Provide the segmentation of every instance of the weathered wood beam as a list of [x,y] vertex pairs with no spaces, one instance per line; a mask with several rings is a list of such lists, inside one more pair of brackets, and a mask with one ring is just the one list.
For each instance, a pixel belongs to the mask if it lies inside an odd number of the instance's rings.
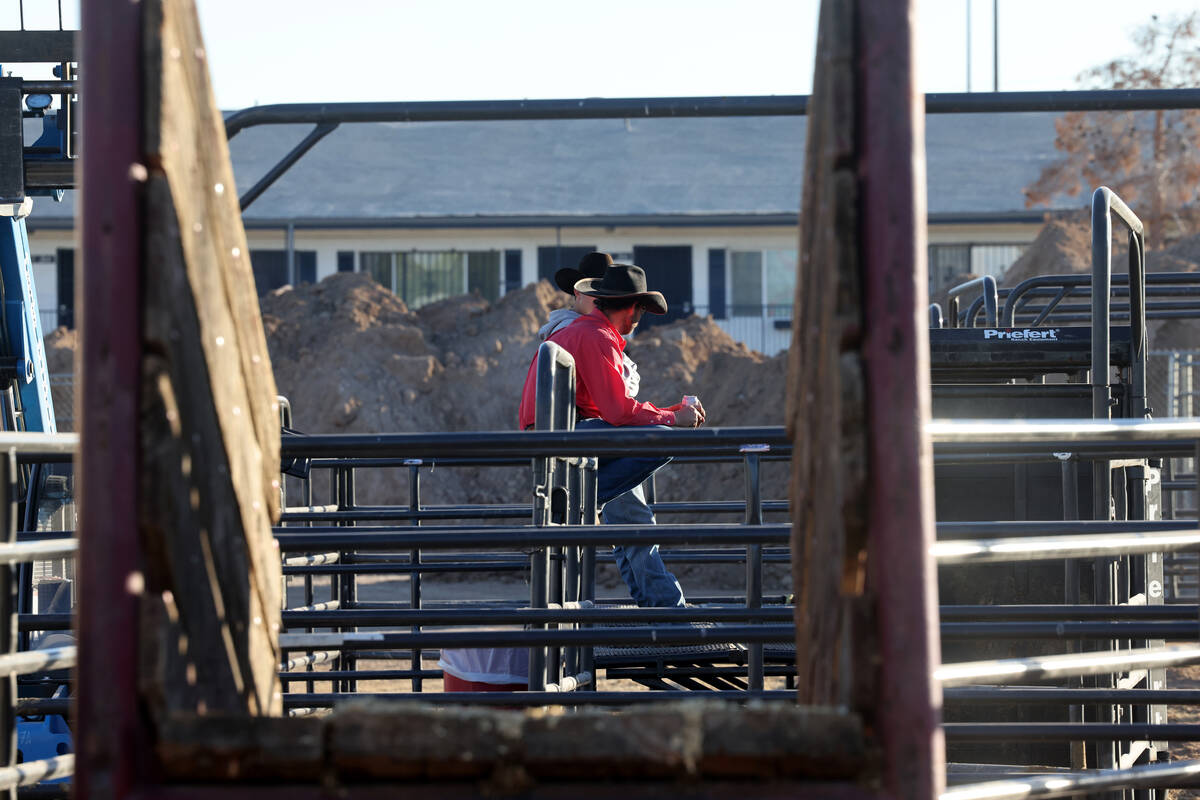
[[127,797],[153,775],[152,719],[165,720],[175,712],[278,713],[281,704],[277,679],[280,566],[269,527],[278,514],[278,422],[275,394],[220,115],[214,106],[194,5],[184,0],[153,0],[130,4],[84,3],[84,157],[82,295],[80,498],[80,643],[77,790],[86,797]]
[[925,281],[923,125],[912,64],[913,38],[911,1],[826,0],[822,6],[808,136],[790,372],[787,423],[795,445],[791,497],[794,512],[793,567],[796,586],[798,695],[801,703],[844,705],[860,712],[881,746],[883,785],[898,798],[935,797],[942,782],[938,692],[930,678],[938,661],[934,570],[926,552],[932,540],[931,456],[921,428],[928,416],[927,343],[919,298]]
[[331,717],[281,720],[210,716],[173,719],[158,749],[165,774],[175,781],[249,781],[287,776],[296,783],[329,780],[347,787],[359,782],[408,781],[405,793],[424,784],[472,779],[510,790],[567,781],[576,788],[581,781],[644,780],[786,780],[818,783],[856,780],[866,755],[863,731],[857,715],[830,709],[811,709],[782,705],[741,707],[717,702],[667,703],[618,711],[582,708],[568,715],[537,715],[491,709],[416,707],[412,704],[360,703],[339,707]]
[[222,119],[213,97],[196,10],[191,0],[149,0],[143,2],[145,55],[145,279],[142,376],[142,529],[150,594],[169,592],[171,609],[160,618],[181,661],[160,658],[157,644],[146,650],[159,670],[143,686],[157,686],[162,710],[280,712],[281,700],[277,678],[281,569],[270,526],[279,514],[279,410],[236,193]]

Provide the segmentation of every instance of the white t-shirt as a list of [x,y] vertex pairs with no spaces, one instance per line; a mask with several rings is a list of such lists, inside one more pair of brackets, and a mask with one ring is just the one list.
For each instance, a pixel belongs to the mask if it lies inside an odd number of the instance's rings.
[[460,679],[468,681],[497,684],[527,683],[529,674],[528,658],[529,654],[528,648],[479,648],[475,649],[442,649],[438,665],[446,672]]

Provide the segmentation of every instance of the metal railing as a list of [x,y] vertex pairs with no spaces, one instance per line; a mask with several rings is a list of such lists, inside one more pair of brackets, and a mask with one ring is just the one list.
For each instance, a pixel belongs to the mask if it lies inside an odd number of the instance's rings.
[[42,559],[71,555],[78,549],[75,539],[58,539],[50,541],[17,541],[18,515],[18,453],[23,461],[46,457],[59,458],[72,454],[78,448],[78,437],[70,434],[0,433],[0,492],[4,493],[0,507],[0,529],[4,537],[0,547],[0,641],[4,642],[0,655],[0,676],[6,679],[0,684],[0,729],[7,741],[4,762],[0,767],[0,790],[15,796],[16,788],[70,776],[74,769],[73,755],[18,763],[17,736],[18,699],[17,676],[37,674],[76,666],[76,647],[68,646],[18,652],[19,635],[17,598],[18,566]]

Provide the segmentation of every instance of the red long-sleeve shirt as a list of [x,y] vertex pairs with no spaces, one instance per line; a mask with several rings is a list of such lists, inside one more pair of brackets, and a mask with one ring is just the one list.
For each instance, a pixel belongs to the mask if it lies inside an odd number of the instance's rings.
[[[576,405],[580,419],[598,417],[615,426],[648,425],[655,424],[674,425],[675,412],[659,408],[648,402],[640,402],[627,395],[622,373],[622,356],[626,342],[600,310],[594,310],[549,337],[548,341],[553,341],[573,356],[576,367]],[[518,415],[520,429],[534,425],[536,413],[536,352],[527,372]]]

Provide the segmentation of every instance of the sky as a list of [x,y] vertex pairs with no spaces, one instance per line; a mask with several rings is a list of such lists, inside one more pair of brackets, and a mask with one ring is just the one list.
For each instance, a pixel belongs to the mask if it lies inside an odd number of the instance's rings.
[[[218,106],[230,110],[258,104],[305,102],[805,94],[810,93],[819,2],[812,0],[430,0],[197,0]],[[959,92],[972,91],[993,89],[993,4],[998,10],[999,89],[1003,91],[1069,89],[1080,71],[1134,51],[1128,34],[1157,14],[1170,17],[1197,9],[1193,0],[917,0],[918,64],[922,92]],[[23,6],[26,28],[57,28],[60,5],[66,28],[78,26],[78,0],[0,0],[0,29],[18,29]]]

